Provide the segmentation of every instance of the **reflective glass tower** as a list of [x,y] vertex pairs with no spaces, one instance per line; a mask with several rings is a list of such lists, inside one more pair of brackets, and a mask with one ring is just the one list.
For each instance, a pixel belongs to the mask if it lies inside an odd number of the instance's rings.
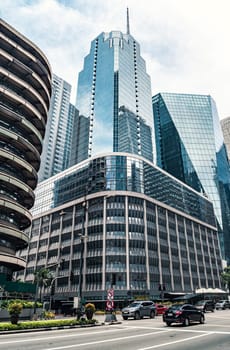
[[171,93],[161,93],[153,97],[153,106],[157,155],[157,164],[162,168],[198,191],[206,194],[213,202],[219,230],[219,234],[223,257],[230,261],[230,179],[229,166],[217,111],[215,103],[211,97],[206,95],[181,94]]
[[80,143],[88,146],[74,149],[76,162],[79,162],[95,154],[106,151],[119,152],[126,152],[141,155],[151,161],[153,160],[152,132],[153,126],[153,117],[151,101],[151,89],[150,78],[146,71],[146,67],[144,59],[140,55],[140,46],[130,34],[128,16],[127,17],[127,33],[125,34],[119,31],[113,31],[109,33],[101,33],[91,44],[90,53],[85,57],[83,70],[79,74],[76,106],[79,111],[82,121],[79,125],[80,129],[77,133],[81,139]]
[[49,112],[49,116],[43,146],[40,169],[38,175],[39,182],[40,182],[62,171],[68,167],[69,163],[69,157],[71,145],[71,132],[73,124],[73,117],[71,113],[69,113],[70,103],[71,85],[61,78],[54,74],[53,73],[52,82],[52,94]]
[[226,118],[221,120],[221,125],[223,133],[224,140],[226,148],[229,161],[230,161],[230,117],[228,117]]

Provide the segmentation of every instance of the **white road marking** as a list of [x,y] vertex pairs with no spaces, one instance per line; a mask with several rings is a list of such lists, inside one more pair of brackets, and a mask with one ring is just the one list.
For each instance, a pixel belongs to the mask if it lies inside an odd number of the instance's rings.
[[[76,337],[80,335],[78,334],[69,334],[71,335],[53,336],[41,338],[40,337],[38,338],[35,337],[27,339],[23,339],[11,341],[4,341],[0,343],[0,345],[6,344],[10,344],[27,342],[31,342],[43,340],[50,340],[60,338]],[[98,341],[98,343],[103,342],[110,341],[114,341],[118,339],[122,339],[140,337],[156,334],[161,333],[167,332],[167,330],[159,330],[161,331],[148,333],[138,335],[128,336],[101,341]],[[108,329],[107,331],[103,331],[95,333],[95,335],[106,333],[108,334]],[[89,335],[92,335],[92,333],[82,333],[83,334],[79,334],[83,336]],[[122,329],[118,329],[115,331],[119,332],[123,330]],[[62,347],[59,348],[62,349]],[[73,345],[76,346],[78,345]]]
[[[76,344],[69,345],[51,348],[47,348],[43,350],[60,350],[64,349],[77,348],[85,346],[99,344],[111,342],[120,341],[126,339],[142,337],[159,333],[163,333],[162,332],[162,331],[158,332],[153,332],[144,334],[129,336],[122,337],[110,339],[104,340],[95,341],[86,343]],[[7,342],[11,344],[13,343],[11,342]],[[167,332],[168,331],[163,331],[163,332]],[[19,341],[22,342],[23,342],[23,340]],[[6,343],[2,343],[0,344],[4,344]]]
[[[155,349],[164,346],[166,346],[177,343],[192,340],[197,338],[206,336],[212,334],[217,334],[230,335],[230,330],[229,332],[217,331],[199,330],[193,329],[189,327],[189,329],[180,329],[175,327],[167,328],[163,328],[151,327],[152,332],[140,334],[125,336],[103,340],[94,341],[85,343],[70,345],[65,345],[57,347],[43,349],[46,350],[59,350],[83,347],[84,346],[106,343],[125,340],[126,339],[137,338],[144,337],[156,334],[168,333],[174,331],[174,332],[195,333],[201,333],[201,334],[193,336],[179,340],[157,345],[154,345],[150,347],[138,349],[141,350]],[[35,337],[27,339],[20,339],[7,341],[1,341],[0,346],[1,348],[1,345],[31,342],[38,341],[49,341],[53,339],[57,339],[73,337],[78,337],[83,336],[92,335],[92,329],[90,332],[86,332],[66,334],[42,337]],[[93,333],[96,335],[105,333],[107,334],[115,332],[120,332],[123,330],[127,330],[127,328],[132,329],[145,329],[145,328],[149,329],[149,327],[143,327],[127,326],[123,328],[112,329],[99,331]]]
[[[172,331],[181,332],[198,333],[221,334],[230,334],[230,331],[219,331],[213,330],[215,331],[209,330],[200,330],[188,328],[187,329],[174,327],[170,327],[172,328],[167,328],[167,332],[168,330],[169,332]],[[145,329],[160,330],[158,329],[166,330],[165,328],[144,327],[126,326],[125,326],[126,328],[133,329]],[[219,325],[209,324],[209,326],[218,327],[216,326],[225,327],[225,325]],[[230,327],[230,325],[226,325],[226,327]]]
[[[0,342],[0,345],[5,344],[10,344],[22,342],[31,342],[43,340],[48,340],[65,338],[72,337],[84,336],[84,337],[88,335],[92,335],[92,332],[78,333],[76,331],[76,333],[57,335],[48,335],[45,337],[39,337],[33,336],[33,338],[24,339],[26,338],[20,339]],[[104,330],[104,331],[95,332],[96,335],[105,333],[108,334],[108,330]],[[115,332],[119,332],[127,329],[112,329],[109,331]],[[18,334],[19,333],[15,333],[17,334],[14,334],[17,338]],[[19,334],[25,336],[25,333],[24,333]],[[43,333],[44,335],[44,332],[40,332]],[[0,338],[1,340],[1,336]],[[73,332],[73,329],[72,330]]]
[[194,339],[210,335],[208,334],[203,334],[195,336],[187,338],[186,338],[179,340],[173,341],[166,343],[161,344],[139,349],[137,350],[146,350],[159,348],[164,346],[173,345],[171,344],[181,343],[187,341],[194,340]]

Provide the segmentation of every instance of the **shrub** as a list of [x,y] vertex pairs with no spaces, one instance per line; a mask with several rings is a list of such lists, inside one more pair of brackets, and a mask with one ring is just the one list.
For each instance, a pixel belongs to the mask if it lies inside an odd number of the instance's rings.
[[[25,309],[29,309],[27,308],[31,309],[35,307],[34,306],[35,302],[33,301],[27,301],[19,299],[9,299],[11,300],[6,300],[2,301],[1,307],[4,309],[8,309],[8,305],[15,302],[23,304],[22,305],[24,310]],[[38,308],[42,308],[43,304],[42,303],[37,301],[36,303],[36,307]]]
[[45,311],[43,315],[44,318],[48,320],[50,319],[54,319],[55,318],[55,314],[53,312],[49,311]]
[[23,308],[23,307],[22,303],[17,301],[16,301],[9,303],[7,309],[10,315],[19,315],[21,312]]
[[85,306],[85,311],[90,310],[94,313],[95,313],[96,309],[94,304],[92,303],[87,303]]
[[83,319],[78,321],[79,320],[74,319],[70,320],[66,320],[62,319],[64,320],[50,320],[32,321],[28,321],[20,322],[16,325],[14,325],[9,322],[0,322],[0,331],[7,330],[31,329],[44,328],[55,327],[70,326],[74,326],[78,325],[80,326],[91,325],[95,325],[98,321],[94,319],[92,320]]
[[103,310],[97,310],[95,313],[95,315],[104,315],[105,313],[105,311]]

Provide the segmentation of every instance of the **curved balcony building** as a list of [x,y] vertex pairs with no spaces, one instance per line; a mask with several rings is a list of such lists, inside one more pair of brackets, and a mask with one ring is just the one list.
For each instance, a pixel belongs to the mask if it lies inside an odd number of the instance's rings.
[[25,263],[24,259],[17,257],[16,252],[27,245],[29,238],[23,231],[31,225],[32,218],[29,211],[34,203],[34,190],[37,184],[37,175],[40,165],[40,158],[47,119],[51,93],[51,70],[48,60],[38,47],[0,18],[0,272],[11,278],[13,272],[25,268]]

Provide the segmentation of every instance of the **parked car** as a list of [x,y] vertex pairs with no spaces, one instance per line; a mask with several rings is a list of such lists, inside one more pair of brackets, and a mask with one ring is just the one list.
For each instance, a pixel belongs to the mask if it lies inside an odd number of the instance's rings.
[[203,301],[198,301],[195,305],[195,307],[203,311],[204,312],[205,312],[209,311],[214,312],[215,308],[215,303],[211,300],[201,300]]
[[156,315],[160,315],[164,314],[167,309],[168,311],[168,306],[161,304],[156,304]]
[[229,308],[230,310],[230,302],[227,300],[221,300],[217,302],[215,306],[217,308],[215,309],[220,309],[225,310],[223,309]]
[[168,308],[163,315],[163,321],[169,326],[173,323],[180,323],[185,326],[191,325],[189,324],[193,322],[198,322],[202,324],[205,322],[204,312],[198,309],[194,306],[189,304],[175,304]]
[[126,320],[130,317],[134,318],[135,319],[140,319],[144,317],[145,316],[147,316],[151,318],[154,318],[156,314],[156,307],[154,302],[150,301],[137,301],[139,300],[132,302],[131,304],[126,307],[122,309],[122,316],[124,320]]

